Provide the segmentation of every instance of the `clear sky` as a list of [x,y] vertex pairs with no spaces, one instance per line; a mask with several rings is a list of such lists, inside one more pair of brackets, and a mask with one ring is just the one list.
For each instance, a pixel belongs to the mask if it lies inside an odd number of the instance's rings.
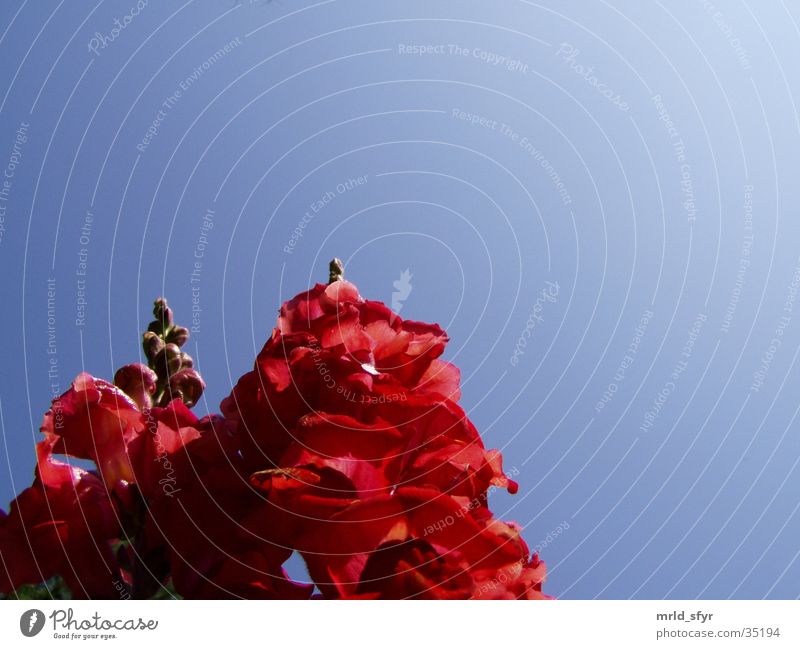
[[794,298],[800,285],[800,190],[798,186],[800,11],[781,2],[598,2],[594,3],[334,0],[308,1],[71,2],[7,0],[0,5],[0,334],[2,346],[0,499],[4,505],[31,480],[38,426],[50,400],[82,370],[110,379],[116,367],[140,359],[139,338],[156,295],[167,295],[179,321],[196,329],[189,346],[209,386],[199,411],[213,412],[268,336],[280,302],[326,277],[328,259],[339,255],[363,296],[391,303],[405,269],[409,286],[394,298],[404,318],[440,322],[452,336],[446,356],[463,369],[463,404],[491,447],[501,448],[521,487],[519,495],[492,494],[497,515],[518,521],[549,566],[548,593],[564,598],[795,598],[800,588],[798,368],[800,317]]

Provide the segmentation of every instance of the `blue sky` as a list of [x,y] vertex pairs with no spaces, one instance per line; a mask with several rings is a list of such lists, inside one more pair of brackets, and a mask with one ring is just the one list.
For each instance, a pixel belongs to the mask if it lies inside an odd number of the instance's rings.
[[444,325],[452,338],[447,357],[463,369],[463,405],[491,446],[502,449],[522,488],[517,496],[492,495],[497,515],[519,521],[550,567],[547,592],[564,598],[795,598],[799,579],[797,360],[800,324],[794,301],[800,281],[797,166],[800,135],[797,9],[778,4],[689,2],[593,3],[358,1],[68,3],[5,1],[0,9],[0,267],[4,307],[0,320],[4,349],[0,391],[3,436],[0,495],[4,503],[31,480],[38,426],[50,398],[82,370],[110,379],[116,367],[140,358],[139,339],[155,296],[167,295],[180,322],[196,326],[190,347],[209,386],[199,410],[212,413],[268,337],[280,302],[326,277],[328,259],[338,255],[364,296],[389,302],[403,271],[411,275],[401,315]]

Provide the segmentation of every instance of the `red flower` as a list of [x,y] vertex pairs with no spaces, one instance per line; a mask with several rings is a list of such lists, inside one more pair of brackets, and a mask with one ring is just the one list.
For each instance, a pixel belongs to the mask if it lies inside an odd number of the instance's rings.
[[[309,597],[312,588],[289,581],[281,567],[292,551],[275,544],[269,537],[270,524],[265,525],[264,512],[273,508],[249,485],[249,477],[225,423],[218,416],[200,420],[177,398],[166,407],[141,408],[117,387],[82,373],[65,394],[55,400],[41,427],[46,437],[40,445],[40,473],[48,486],[59,486],[59,490],[46,495],[56,500],[58,517],[78,520],[88,501],[67,498],[63,486],[70,480],[91,486],[90,494],[110,508],[113,500],[121,505],[120,520],[130,528],[133,545],[120,555],[128,566],[134,596],[148,596],[169,580],[182,597],[202,598],[237,597]],[[21,572],[8,572],[15,585],[40,582],[60,572],[61,560],[42,564],[41,570],[30,569],[53,541],[52,534],[25,551],[23,527],[15,527],[14,508],[3,528],[17,531],[0,536],[0,550]],[[79,472],[49,457],[53,451],[95,461],[104,480],[84,471]],[[21,500],[29,509],[40,503],[38,484],[22,494]],[[118,596],[119,590],[98,588],[89,577],[87,592],[94,597]],[[50,519],[40,506],[29,517],[37,530]],[[91,556],[85,548],[70,546],[59,558]],[[142,395],[140,382],[132,379],[123,385]],[[107,571],[96,570],[102,585],[108,586]],[[56,531],[67,530],[62,523],[45,527]],[[81,585],[75,581],[67,581],[73,590]],[[88,523],[93,530],[98,521],[91,519]],[[71,530],[69,535],[83,539]]]
[[177,488],[171,455],[201,435],[199,419],[178,399],[174,399],[165,409],[156,407],[142,413],[143,428],[140,433],[129,441],[126,451],[133,469],[133,480],[145,498],[149,499],[164,492],[169,493]]
[[110,489],[134,481],[133,470],[127,452],[127,445],[144,430],[144,420],[135,402],[117,387],[105,381],[97,379],[86,373],[80,373],[68,391],[53,401],[51,408],[45,415],[41,430],[53,443],[53,452],[95,461],[104,480]]
[[[276,328],[248,372],[221,405],[223,415],[199,419],[189,410],[206,387],[188,355],[180,350],[189,332],[175,324],[166,300],[158,299],[143,344],[150,367],[134,363],[118,370],[113,385],[83,372],[66,393],[54,401],[43,422],[36,481],[0,517],[0,592],[61,575],[76,596],[117,597],[123,583],[135,597],[151,597],[165,583],[187,598],[308,598],[315,586],[293,583],[282,567],[292,552],[300,552],[319,591],[328,598],[541,598],[546,566],[526,546],[516,525],[494,519],[487,500],[493,487],[515,493],[518,486],[503,473],[500,452],[488,450],[460,405],[459,370],[440,358],[449,339],[440,326],[403,320],[381,303],[362,300],[353,284],[340,279],[341,266],[330,284],[315,287],[282,305]],[[53,452],[91,460],[98,466],[95,474],[54,460]]]
[[319,285],[287,302],[281,309],[276,332],[284,336],[304,332],[313,336],[320,348],[338,356],[350,359],[362,366],[362,370],[373,375],[386,374],[407,389],[422,393],[436,392],[457,401],[460,396],[458,388],[459,372],[451,363],[435,362],[442,353],[448,340],[446,333],[437,325],[402,320],[382,303],[362,300],[355,285],[340,279],[328,285]]
[[254,371],[243,377],[222,407],[241,441],[247,467],[264,466],[250,478],[275,506],[279,541],[302,552],[316,585],[328,597],[407,597],[464,598],[540,597],[545,565],[530,556],[516,529],[493,519],[487,505],[489,489],[500,486],[516,493],[517,485],[502,473],[500,453],[486,450],[476,430],[456,401],[459,395],[457,370],[439,358],[448,338],[438,326],[404,321],[382,304],[362,301],[352,283],[337,281],[302,294],[282,306],[277,328],[257,359]]
[[438,360],[449,338],[437,325],[404,321],[382,304],[361,299],[354,285],[345,281],[337,281],[329,285],[319,285],[287,302],[281,309],[277,327],[257,358],[254,370],[241,378],[231,394],[222,404],[222,412],[235,426],[241,438],[245,457],[254,467],[279,466],[282,455],[294,438],[293,429],[303,415],[319,412],[350,415],[366,422],[381,416],[388,404],[405,404],[416,398],[427,397],[431,403],[460,397],[458,370],[450,363]]
[[163,569],[163,578],[171,576],[176,591],[185,598],[308,598],[312,587],[296,584],[288,579],[281,567],[292,551],[272,541],[271,507],[249,484],[236,448],[221,418],[211,417],[196,422],[197,437],[169,453],[165,458],[170,470],[169,482],[162,480],[162,491],[150,493],[146,521],[141,543],[144,553],[155,558],[152,570]]
[[[349,416],[321,413],[302,417],[293,431],[295,441],[290,444],[280,460],[280,469],[255,472],[252,482],[270,494],[270,499],[297,525],[297,518],[326,517],[350,505],[357,500],[390,493],[400,487],[415,486],[433,489],[450,495],[466,510],[485,507],[488,488],[495,486],[516,490],[516,484],[502,473],[499,453],[485,450],[474,428],[459,407],[450,401],[418,409],[386,410],[387,419],[365,424]],[[293,528],[287,522],[282,528],[289,535]],[[394,418],[399,422],[396,427],[390,423]]]
[[8,592],[25,584],[41,582],[60,574],[76,598],[104,598],[118,595],[117,584],[122,583],[122,576],[112,546],[121,534],[117,513],[101,480],[85,470],[52,459],[49,441],[44,441],[38,447],[39,463],[38,474],[32,486],[24,490],[12,504],[8,515],[0,514],[0,592]]
[[[169,489],[170,477],[169,455],[198,436],[197,419],[180,399],[175,399],[165,408],[141,408],[118,387],[83,372],[77,377],[68,391],[53,401],[41,428],[54,452],[94,461],[107,487],[122,496],[132,484],[137,484],[144,497],[148,497],[154,492]],[[137,395],[152,393],[149,388],[142,389],[139,381],[131,380],[126,385]]]
[[[403,488],[393,493],[359,501],[329,519],[311,526],[297,544],[307,563],[312,578],[325,596],[348,598],[367,596],[383,598],[502,598],[513,588],[517,597],[540,598],[544,569],[535,574],[520,569],[528,563],[527,548],[507,527],[494,521],[487,524],[474,519],[451,498],[429,489]],[[491,579],[497,578],[497,586],[491,589]]]

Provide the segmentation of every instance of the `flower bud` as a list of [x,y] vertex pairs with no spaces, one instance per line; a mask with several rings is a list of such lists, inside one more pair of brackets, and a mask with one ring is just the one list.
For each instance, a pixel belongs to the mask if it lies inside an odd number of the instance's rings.
[[144,352],[148,360],[152,362],[153,360],[164,347],[164,342],[158,334],[151,331],[148,331],[143,334],[143,346]]
[[167,302],[166,298],[160,297],[154,301],[154,306],[153,313],[155,320],[163,324],[165,330],[173,326],[174,322],[173,317],[173,313]]
[[195,405],[202,395],[206,386],[202,378],[198,372],[191,368],[184,368],[170,377],[167,393],[167,396],[170,400],[174,398],[181,398],[187,407],[191,407]]
[[147,366],[139,363],[125,365],[116,372],[113,383],[129,396],[137,405],[141,410],[152,407],[152,397],[156,390],[158,378],[155,372]]
[[189,339],[190,333],[188,328],[180,326],[174,326],[169,332],[166,337],[167,342],[176,344],[177,346],[182,347]]
[[171,375],[179,371],[183,365],[182,361],[184,355],[176,344],[172,343],[168,343],[165,347],[165,352],[168,370],[168,374]]
[[329,283],[344,279],[344,266],[342,261],[338,258],[334,258],[329,265]]
[[153,365],[159,377],[165,379],[180,370],[182,366],[182,353],[179,347],[173,343],[168,343],[160,350],[153,360]]

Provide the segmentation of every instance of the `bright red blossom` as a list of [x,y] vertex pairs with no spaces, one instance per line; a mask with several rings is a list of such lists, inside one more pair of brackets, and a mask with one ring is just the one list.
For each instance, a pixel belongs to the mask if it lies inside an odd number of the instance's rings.
[[[175,325],[165,300],[158,301],[144,347],[151,365],[127,365],[116,374],[114,385],[82,373],[44,416],[36,482],[18,497],[7,516],[0,511],[0,592],[60,575],[76,596],[118,597],[120,582],[135,596],[148,597],[166,583],[182,597],[306,598],[313,588],[292,582],[281,567],[294,550],[303,556],[315,586],[325,598],[543,598],[544,564],[530,554],[515,525],[495,521],[487,505],[491,488],[518,489],[503,472],[500,453],[486,448],[460,405],[459,371],[441,357],[449,338],[438,325],[403,320],[381,303],[363,300],[353,284],[340,279],[304,292],[282,305],[276,327],[250,370],[221,404],[222,415],[198,419],[190,410],[205,385],[180,347],[189,332]],[[54,453],[95,461],[97,473],[74,468],[53,458]]]
[[93,474],[52,459],[46,441],[39,445],[39,466],[34,484],[22,492],[14,502],[7,516],[0,512],[0,592],[9,592],[21,584],[43,582],[56,573],[63,578],[75,597],[115,597],[114,580],[121,577],[112,546],[121,533],[116,511],[101,480]]

